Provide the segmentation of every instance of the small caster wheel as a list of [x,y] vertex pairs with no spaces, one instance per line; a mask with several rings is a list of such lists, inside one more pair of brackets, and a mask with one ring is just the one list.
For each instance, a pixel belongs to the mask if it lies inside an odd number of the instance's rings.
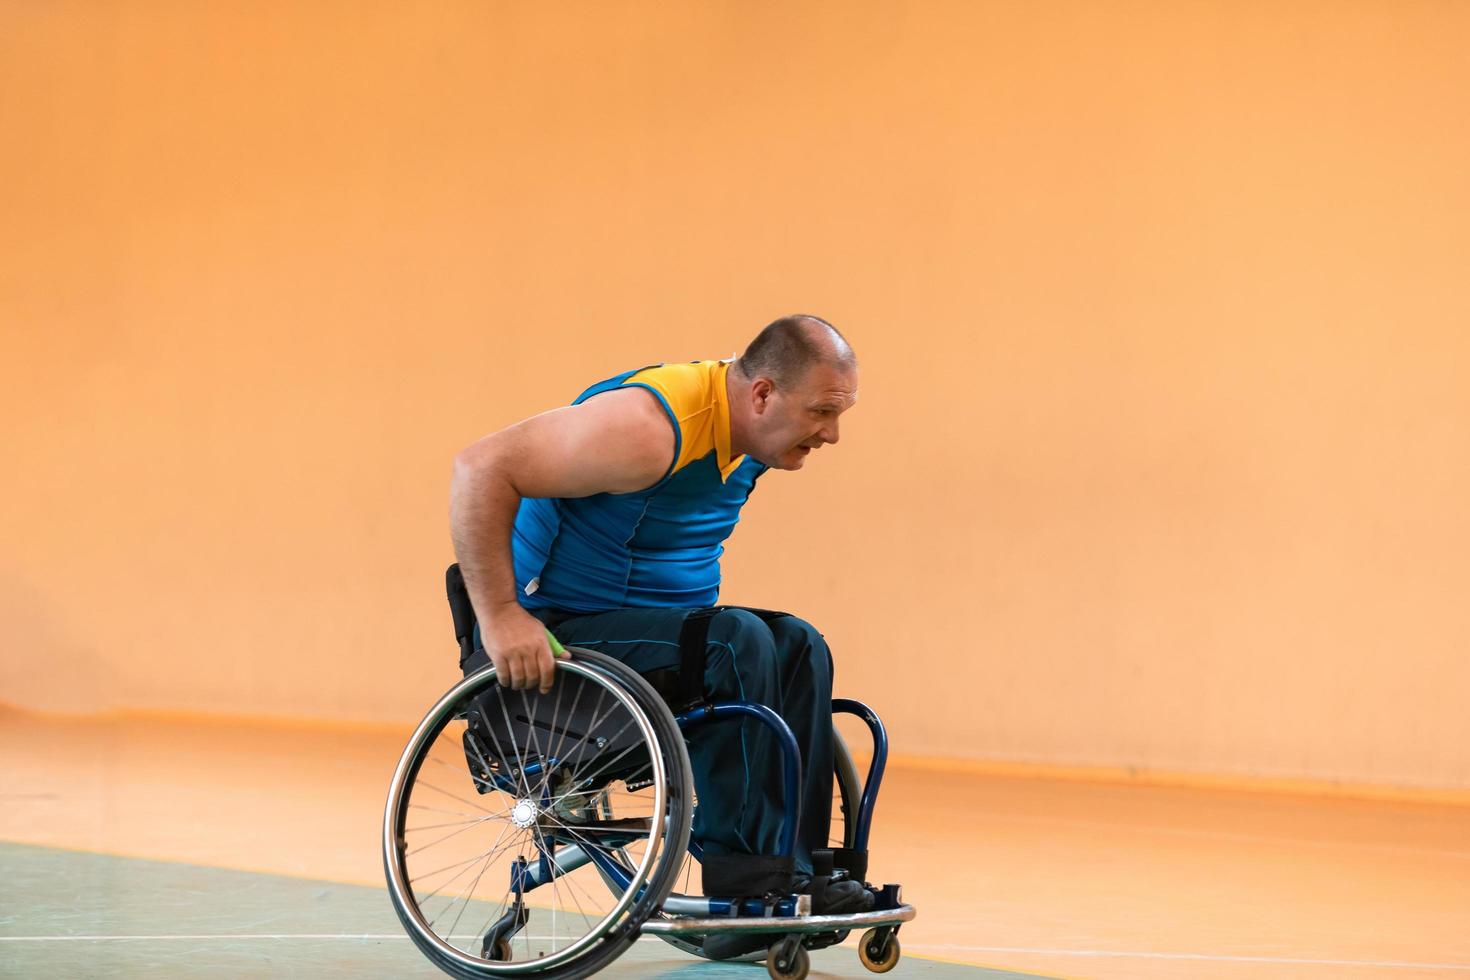
[[900,959],[901,951],[897,936],[888,930],[871,929],[864,933],[859,945],[859,958],[864,967],[873,973],[886,973],[893,969]]
[[510,962],[512,958],[511,944],[508,939],[498,938],[491,944],[487,943],[482,954],[485,959],[498,962]]
[[775,980],[806,980],[810,967],[809,955],[801,943],[800,937],[788,937],[772,945],[766,963],[769,975]]

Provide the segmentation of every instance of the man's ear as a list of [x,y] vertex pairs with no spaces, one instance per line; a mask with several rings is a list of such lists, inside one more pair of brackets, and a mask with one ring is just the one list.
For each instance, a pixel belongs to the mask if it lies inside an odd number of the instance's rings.
[[757,415],[762,414],[768,405],[775,386],[768,378],[759,378],[752,384],[751,391],[753,409]]

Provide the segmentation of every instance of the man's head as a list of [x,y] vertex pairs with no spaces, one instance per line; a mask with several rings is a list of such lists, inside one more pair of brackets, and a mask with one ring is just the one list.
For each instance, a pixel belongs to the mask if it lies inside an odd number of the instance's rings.
[[737,453],[746,453],[773,468],[799,470],[811,450],[839,441],[838,417],[855,403],[857,396],[857,360],[849,344],[831,324],[810,314],[784,317],[765,327],[730,368],[727,383],[731,409],[732,445]]

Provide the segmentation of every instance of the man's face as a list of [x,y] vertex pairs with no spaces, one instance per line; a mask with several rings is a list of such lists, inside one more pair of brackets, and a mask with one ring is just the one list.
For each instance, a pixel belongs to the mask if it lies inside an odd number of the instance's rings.
[[763,379],[756,381],[753,389],[755,413],[752,429],[752,456],[774,469],[800,470],[810,452],[828,444],[835,444],[839,438],[838,417],[855,403],[857,396],[857,373],[855,369],[845,370],[831,364],[818,364],[809,369],[795,385],[782,389]]

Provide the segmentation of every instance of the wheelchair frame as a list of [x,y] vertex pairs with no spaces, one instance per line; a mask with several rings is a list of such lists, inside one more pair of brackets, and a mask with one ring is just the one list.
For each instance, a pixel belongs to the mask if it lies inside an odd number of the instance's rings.
[[[873,972],[887,972],[899,960],[898,929],[916,915],[913,907],[903,903],[899,885],[867,886],[876,899],[872,912],[813,916],[810,895],[768,895],[763,898],[671,895],[670,866],[677,872],[685,849],[697,861],[703,856],[697,843],[687,840],[693,797],[673,782],[669,770],[685,769],[677,778],[688,784],[688,763],[682,737],[691,728],[729,719],[754,718],[771,728],[781,749],[786,804],[777,856],[792,856],[800,808],[801,755],[791,730],[773,709],[746,701],[704,705],[675,716],[639,675],[605,655],[573,647],[558,668],[593,680],[618,696],[637,722],[644,744],[649,746],[651,780],[638,788],[654,788],[653,814],[645,822],[651,841],[638,868],[630,868],[567,826],[568,840],[580,838],[584,843],[564,843],[556,831],[546,830],[532,843],[537,857],[511,861],[510,907],[485,934],[479,959],[448,944],[425,918],[405,865],[408,798],[430,747],[460,715],[451,716],[454,706],[495,690],[494,667],[483,668],[451,687],[418,726],[395,770],[385,810],[383,841],[385,872],[394,907],[414,943],[442,970],[459,977],[535,976],[558,980],[595,973],[627,948],[639,934],[653,935],[700,956],[702,937],[727,932],[769,934],[771,947],[738,958],[767,960],[767,971],[778,980],[801,980],[809,970],[808,950],[842,941],[851,929],[868,929],[859,948],[860,961]],[[590,863],[620,901],[584,936],[548,959],[511,960],[510,941],[530,918],[523,896]],[[886,765],[888,741],[885,727],[872,708],[852,699],[834,699],[832,712],[855,715],[864,721],[873,739],[873,752],[854,814],[844,814],[846,847],[865,856],[874,808]],[[548,756],[525,763],[511,773],[486,761],[483,776],[469,771],[480,794],[492,789],[515,798],[537,776],[542,780],[542,796],[520,799],[515,812],[528,805],[527,819],[541,827],[539,813],[552,813],[546,784],[561,762]],[[620,847],[617,831],[586,831],[610,850]],[[830,874],[830,851],[814,854],[815,875]],[[667,844],[681,849],[672,866],[659,851]],[[675,739],[677,746],[666,745],[657,729]],[[503,712],[505,694],[497,694]]]

